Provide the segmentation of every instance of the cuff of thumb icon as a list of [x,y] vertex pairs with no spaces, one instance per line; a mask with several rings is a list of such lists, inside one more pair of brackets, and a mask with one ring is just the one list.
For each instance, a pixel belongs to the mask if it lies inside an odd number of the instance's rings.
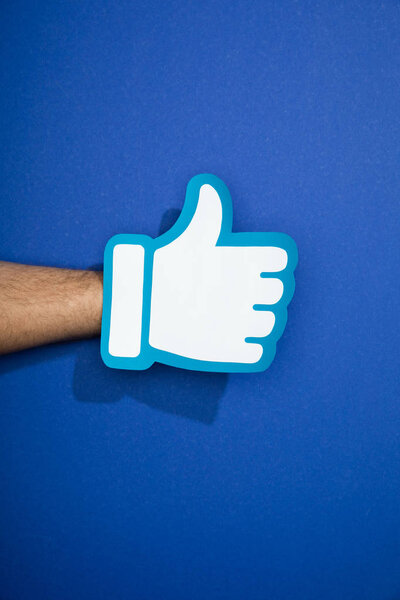
[[122,244],[116,244],[112,252],[112,271],[111,302],[109,308],[105,308],[110,313],[105,317],[109,319],[109,331],[106,352],[113,357],[134,358],[138,357],[141,351],[142,329],[143,297],[145,250],[142,245]]

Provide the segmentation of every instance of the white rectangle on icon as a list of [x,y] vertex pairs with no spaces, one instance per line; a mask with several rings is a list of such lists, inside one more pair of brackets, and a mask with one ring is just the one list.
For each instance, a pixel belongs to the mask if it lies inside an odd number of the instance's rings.
[[109,353],[113,356],[134,358],[140,354],[141,344],[143,297],[144,263],[144,249],[141,245],[119,244],[114,247],[113,254],[112,291],[109,345]]

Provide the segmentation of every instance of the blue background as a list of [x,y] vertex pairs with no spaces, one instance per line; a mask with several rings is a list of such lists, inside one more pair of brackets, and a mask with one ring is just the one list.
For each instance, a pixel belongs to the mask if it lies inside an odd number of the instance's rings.
[[282,231],[293,236],[299,248],[296,291],[274,364],[264,374],[232,375],[187,372],[158,365],[143,373],[109,371],[100,361],[98,340],[56,345],[4,357],[0,360],[0,596],[2,600],[244,600],[328,599],[393,600],[400,598],[400,438],[399,366],[400,172],[400,7],[396,1],[344,1],[62,2],[4,1],[1,6],[1,175],[0,250],[2,259],[37,264],[86,268],[101,264],[105,242],[116,233],[158,234],[172,224],[182,206],[187,182],[196,173],[211,172],[225,180],[233,198],[235,231]]

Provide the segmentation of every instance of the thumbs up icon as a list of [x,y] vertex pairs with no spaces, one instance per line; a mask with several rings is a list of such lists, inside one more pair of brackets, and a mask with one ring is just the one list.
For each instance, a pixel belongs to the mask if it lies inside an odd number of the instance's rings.
[[297,262],[297,248],[290,236],[279,233],[232,233],[232,205],[228,189],[222,181],[213,175],[197,175],[190,180],[183,209],[177,222],[169,231],[155,239],[139,234],[119,234],[110,239],[105,250],[101,352],[103,360],[109,367],[125,369],[146,369],[156,361],[172,366],[196,370],[224,372],[251,372],[265,370],[274,359],[277,341],[285,328],[288,306],[294,291],[294,272]]

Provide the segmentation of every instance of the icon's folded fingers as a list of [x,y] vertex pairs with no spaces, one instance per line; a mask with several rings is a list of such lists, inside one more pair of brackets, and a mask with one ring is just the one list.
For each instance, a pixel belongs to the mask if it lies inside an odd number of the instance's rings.
[[252,338],[253,337],[264,337],[270,334],[274,326],[275,322],[275,316],[273,312],[269,311],[263,311],[251,310],[246,321],[246,337]]
[[265,305],[272,305],[277,303],[281,298],[283,294],[284,288],[283,283],[281,279],[272,277],[266,278],[262,278],[260,277],[257,281],[254,291],[255,295],[254,299],[254,304]]
[[245,341],[243,340],[241,344],[240,351],[240,361],[245,364],[250,364],[257,363],[261,359],[263,352],[263,347],[261,344],[252,342]]
[[258,247],[250,247],[246,250],[253,254],[252,259],[252,264],[258,267],[259,272],[274,273],[282,271],[286,268],[288,261],[288,256],[286,251],[282,248],[275,246],[262,246]]
[[276,246],[218,246],[218,252],[224,254],[228,254],[238,266],[243,265],[249,266],[259,273],[278,273],[284,270],[288,264],[288,254],[283,248]]

